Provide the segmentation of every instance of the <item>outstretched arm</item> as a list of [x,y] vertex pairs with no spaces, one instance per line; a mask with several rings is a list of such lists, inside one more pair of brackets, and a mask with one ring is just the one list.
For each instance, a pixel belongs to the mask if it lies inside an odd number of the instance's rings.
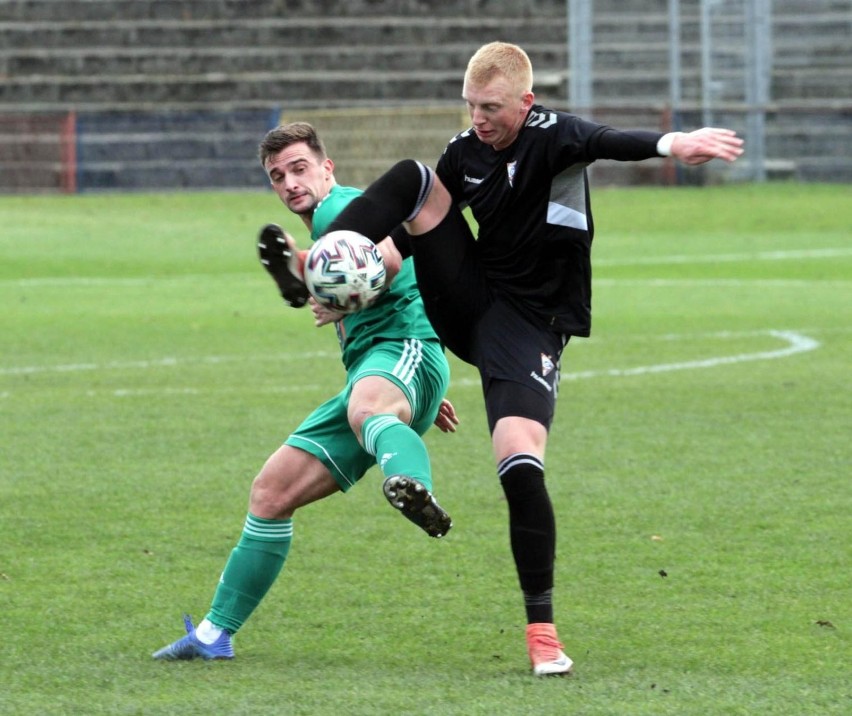
[[643,130],[619,130],[606,126],[601,126],[590,137],[587,146],[587,155],[591,160],[602,159],[613,159],[621,161],[637,161],[662,156],[670,156],[687,165],[698,165],[716,158],[731,162],[738,158],[743,152],[743,140],[737,137],[733,130],[707,127],[690,132],[672,132],[665,134]]

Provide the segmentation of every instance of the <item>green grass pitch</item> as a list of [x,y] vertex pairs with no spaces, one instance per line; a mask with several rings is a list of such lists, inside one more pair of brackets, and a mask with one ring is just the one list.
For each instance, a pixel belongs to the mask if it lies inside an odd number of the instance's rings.
[[577,670],[572,678],[536,679],[529,672],[523,637],[523,611],[508,547],[506,509],[493,466],[476,374],[454,359],[450,394],[463,422],[456,435],[429,433],[437,496],[455,519],[447,539],[431,541],[385,504],[376,468],[348,495],[334,497],[297,512],[293,548],[282,576],[235,641],[237,658],[231,663],[160,663],[149,654],[182,634],[181,613],[204,616],[222,567],[242,528],[250,482],[263,462],[305,414],[341,384],[342,372],[332,328],[314,329],[308,312],[286,309],[255,257],[254,234],[268,220],[285,224],[306,243],[305,232],[270,193],[0,197],[0,626],[0,714],[69,714],[504,715],[582,714],[607,716],[849,714],[852,617],[850,546],[852,303],[852,208],[848,186],[772,184],[681,189],[596,189],[594,330],[591,339],[572,341],[565,351],[560,399],[547,457],[548,481],[558,518],[556,622]]

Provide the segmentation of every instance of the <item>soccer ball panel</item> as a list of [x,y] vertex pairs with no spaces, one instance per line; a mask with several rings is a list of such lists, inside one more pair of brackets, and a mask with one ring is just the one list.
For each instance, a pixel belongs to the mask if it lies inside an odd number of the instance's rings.
[[346,314],[353,313],[365,307],[381,294],[384,288],[386,272],[381,254],[374,243],[366,237],[351,231],[334,231],[318,239],[309,251],[305,264],[304,276],[308,290],[319,304],[333,311]]

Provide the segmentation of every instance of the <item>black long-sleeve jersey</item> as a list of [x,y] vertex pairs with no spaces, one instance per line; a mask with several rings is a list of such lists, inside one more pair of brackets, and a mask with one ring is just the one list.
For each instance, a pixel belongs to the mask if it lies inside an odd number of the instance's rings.
[[509,297],[561,333],[588,337],[591,326],[591,247],[594,231],[586,166],[598,159],[634,161],[660,156],[655,147],[662,133],[637,130],[621,131],[565,113],[533,105],[515,142],[500,152],[481,142],[470,128],[450,140],[435,170],[459,207],[469,206],[479,226],[477,249],[493,290]]

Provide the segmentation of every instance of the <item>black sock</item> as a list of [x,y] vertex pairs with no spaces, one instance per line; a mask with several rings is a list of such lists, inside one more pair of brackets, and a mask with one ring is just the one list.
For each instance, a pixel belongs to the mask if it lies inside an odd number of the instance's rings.
[[431,189],[434,176],[431,170],[421,163],[410,159],[399,162],[369,186],[364,193],[351,201],[330,225],[328,231],[343,230],[352,230],[366,236],[375,242],[381,241],[403,222],[414,218],[419,212]]
[[524,593],[524,600],[527,618],[527,623],[553,623],[553,615],[552,590],[547,590],[538,594]]
[[553,581],[556,535],[555,519],[551,502],[544,481],[543,464],[536,456],[525,454],[515,454],[504,459],[498,466],[498,472],[508,503],[511,547],[525,601],[528,623],[553,621],[551,593]]

